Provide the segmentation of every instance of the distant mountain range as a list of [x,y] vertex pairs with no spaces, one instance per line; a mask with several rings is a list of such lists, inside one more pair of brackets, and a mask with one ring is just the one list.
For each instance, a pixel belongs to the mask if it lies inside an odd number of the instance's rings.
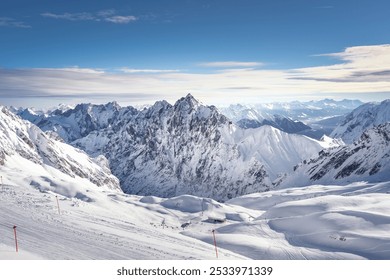
[[243,128],[254,128],[266,125],[270,125],[288,133],[295,133],[305,135],[314,138],[319,139],[325,134],[329,135],[336,126],[341,116],[351,112],[355,108],[363,104],[360,100],[345,100],[337,101],[330,99],[326,99],[318,101],[301,102],[297,101],[286,103],[275,103],[252,105],[251,106],[238,104],[223,108],[219,110],[239,126]]
[[260,121],[268,118],[273,115],[278,115],[290,118],[294,120],[303,121],[309,123],[311,123],[316,120],[347,114],[364,103],[358,100],[350,100],[346,99],[339,101],[331,99],[322,99],[324,100],[303,102],[297,101],[281,103],[280,102],[252,105],[240,105],[242,104],[231,105],[225,108],[220,108],[221,112],[234,121],[238,121],[241,119],[254,119]]

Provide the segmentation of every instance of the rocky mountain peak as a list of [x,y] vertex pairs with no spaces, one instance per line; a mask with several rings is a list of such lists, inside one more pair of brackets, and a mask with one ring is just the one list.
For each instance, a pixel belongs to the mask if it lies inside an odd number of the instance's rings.
[[202,104],[189,93],[184,97],[180,98],[174,105],[175,110],[178,111],[189,112],[202,105]]
[[142,111],[145,115],[145,117],[149,118],[153,116],[159,116],[164,112],[172,108],[172,105],[167,102],[168,101],[162,100],[164,101],[158,101],[153,104],[155,105],[149,106],[151,107],[145,109]]

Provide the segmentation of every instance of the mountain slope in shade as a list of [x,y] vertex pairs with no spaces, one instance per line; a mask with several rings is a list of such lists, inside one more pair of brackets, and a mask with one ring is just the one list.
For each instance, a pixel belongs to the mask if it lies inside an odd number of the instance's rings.
[[349,145],[321,151],[317,157],[296,166],[295,171],[282,180],[281,187],[303,186],[315,183],[328,184],[340,184],[358,181],[380,182],[390,180],[390,123],[385,123],[367,130],[362,134],[359,140]]
[[[22,120],[4,107],[0,107],[0,164],[2,168],[15,172],[17,177],[23,178],[35,186],[46,185],[54,188],[60,185],[59,181],[66,185],[75,180],[83,180],[89,185],[99,186],[109,189],[120,191],[118,179],[112,175],[109,169],[107,160],[102,156],[92,159],[84,152],[60,141],[54,139],[44,133],[37,127],[29,122]],[[29,179],[33,174],[37,175],[37,180]],[[55,178],[61,177],[62,181]]]
[[367,103],[357,108],[347,115],[333,131],[330,136],[334,138],[342,138],[345,143],[351,143],[356,140],[358,140],[361,134],[367,129],[377,125],[385,123],[390,121],[390,99],[382,101],[381,103]]

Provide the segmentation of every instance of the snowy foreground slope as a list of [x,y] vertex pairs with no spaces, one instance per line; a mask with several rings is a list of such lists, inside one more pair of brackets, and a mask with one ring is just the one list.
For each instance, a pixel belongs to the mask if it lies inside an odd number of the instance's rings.
[[[390,182],[376,184],[356,183],[346,186],[323,186],[319,185],[253,194],[233,199],[224,204],[211,200],[187,195],[173,198],[142,197],[125,194],[111,190],[96,189],[89,185],[87,191],[89,202],[70,196],[58,195],[62,214],[58,214],[54,192],[23,184],[23,180],[12,180],[6,179],[0,190],[0,259],[174,259],[215,259],[215,254],[211,230],[215,229],[220,259],[362,259],[390,259]],[[19,253],[14,253],[13,225],[17,225],[19,246]],[[2,168],[2,174],[10,174],[11,170]],[[227,219],[222,223],[214,223],[215,219],[220,220]],[[186,223],[190,223],[185,229],[180,226]]]

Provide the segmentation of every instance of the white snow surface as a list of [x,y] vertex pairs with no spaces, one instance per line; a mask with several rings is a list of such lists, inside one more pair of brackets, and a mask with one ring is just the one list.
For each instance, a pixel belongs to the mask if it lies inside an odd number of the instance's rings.
[[[219,259],[390,259],[390,182],[376,184],[356,183],[345,186],[329,186],[317,185],[251,194],[222,203],[210,199],[187,195],[171,198],[145,197],[124,194],[110,189],[103,189],[78,179],[57,189],[43,184],[39,187],[28,184],[29,180],[39,180],[38,173],[18,177],[15,173],[24,174],[10,161],[0,169],[3,180],[0,191],[0,259],[215,259],[212,230],[216,231]],[[13,225],[17,226],[19,253],[15,252],[14,246]],[[61,182],[66,179],[59,174],[55,177]],[[60,213],[59,215],[55,196],[59,199]],[[75,190],[85,195],[73,196]]]

